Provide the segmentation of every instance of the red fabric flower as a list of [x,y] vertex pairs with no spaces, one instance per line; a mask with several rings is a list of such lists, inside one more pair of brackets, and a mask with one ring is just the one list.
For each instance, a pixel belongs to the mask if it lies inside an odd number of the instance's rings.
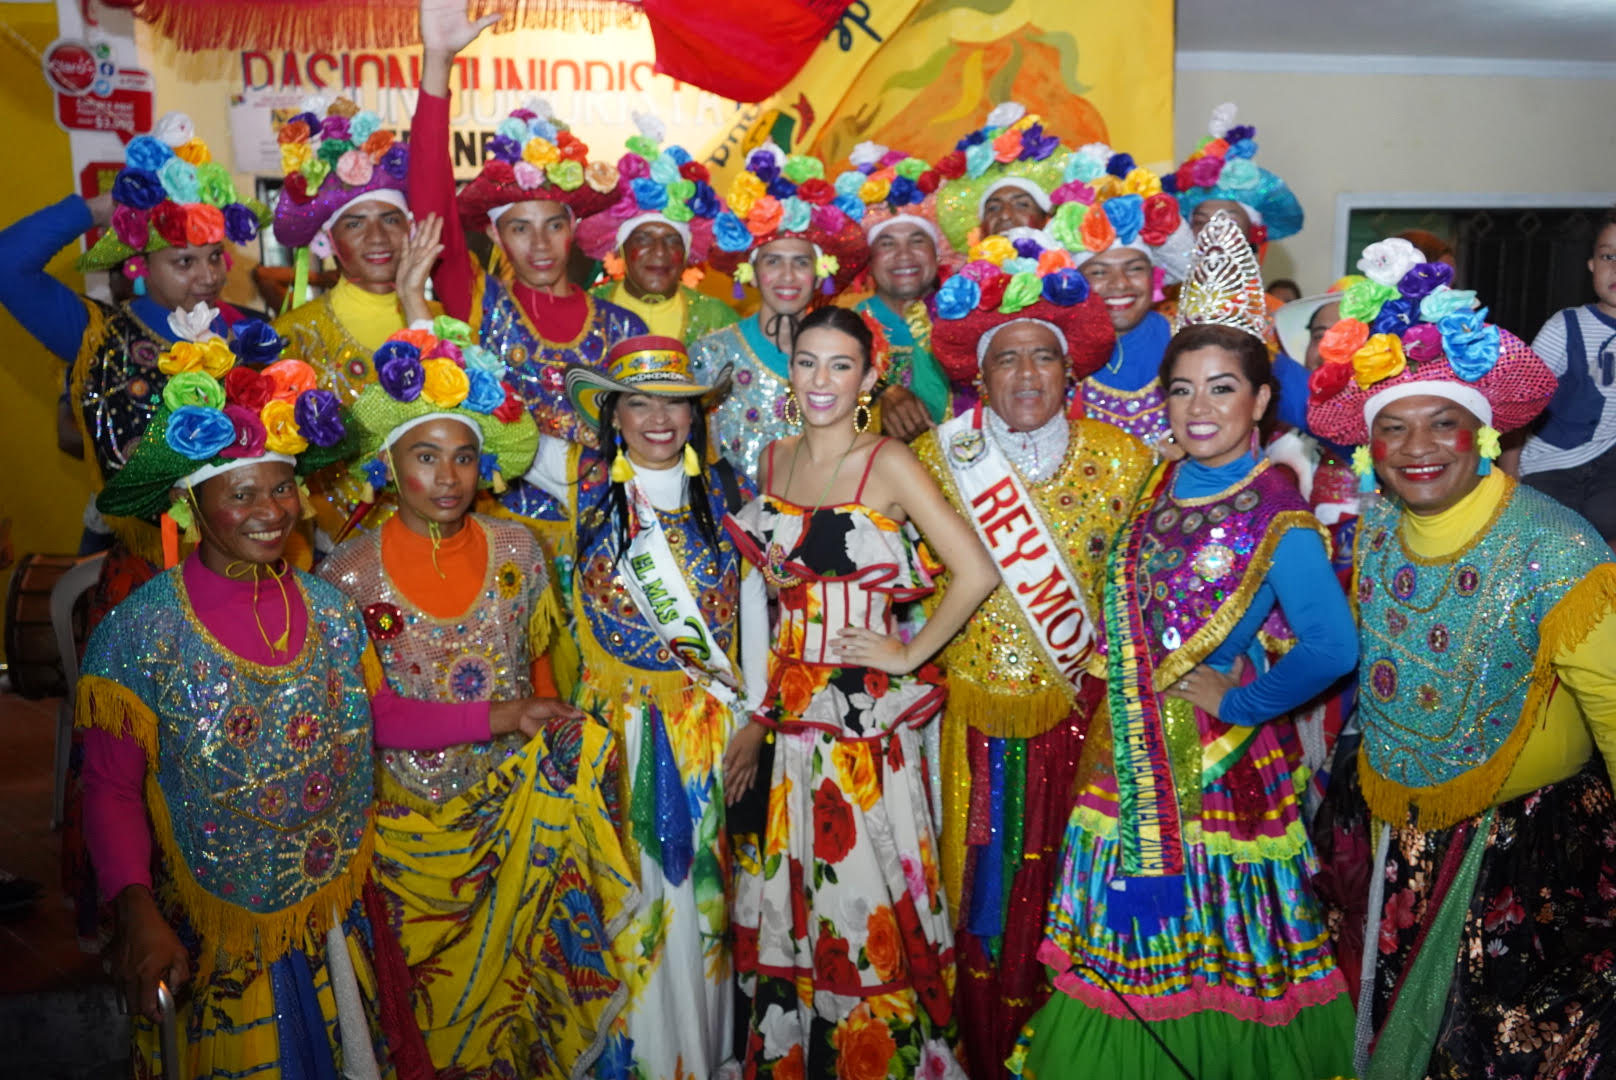
[[1147,245],[1159,246],[1176,230],[1181,220],[1177,201],[1167,194],[1159,192],[1146,198],[1143,203],[1143,224],[1138,234]]
[[681,178],[697,182],[710,182],[710,172],[704,164],[696,161],[688,161],[680,166],[679,171]]
[[1353,367],[1351,363],[1327,363],[1322,364],[1310,375],[1308,384],[1311,399],[1315,401],[1326,400],[1341,392],[1353,379]]
[[856,827],[851,808],[832,780],[826,778],[814,794],[814,818],[815,824],[814,855],[817,860],[831,864],[839,863],[852,849],[856,833]]
[[924,171],[916,181],[917,188],[924,194],[932,194],[939,188],[943,176],[935,169]]
[[254,369],[242,366],[235,366],[224,377],[224,389],[228,403],[239,405],[256,413],[273,398],[275,387],[274,382]]
[[295,202],[300,204],[309,202],[311,198],[308,188],[307,179],[300,171],[286,175],[283,185],[283,192]]
[[483,166],[482,177],[491,183],[498,185],[515,184],[514,168],[511,164],[502,160],[495,159],[488,162]]
[[826,205],[833,201],[836,195],[835,189],[831,184],[820,178],[810,178],[798,186],[797,196],[805,201],[815,205]]
[[561,159],[575,161],[581,164],[587,162],[588,150],[587,144],[569,132],[563,132],[558,135],[557,148]]
[[823,929],[814,949],[814,969],[816,981],[839,992],[858,987],[861,981],[856,967],[850,958],[848,942]]
[[525,404],[510,387],[505,386],[505,400],[497,407],[493,411],[491,415],[501,423],[511,423],[517,420],[525,409]]
[[966,168],[965,154],[957,149],[946,154],[935,163],[935,170],[944,178],[950,180],[958,179],[964,176]]
[[1011,277],[1001,272],[984,282],[979,283],[981,292],[978,308],[983,311],[996,311],[1002,301]]
[[187,246],[187,236],[188,216],[184,208],[170,200],[161,203],[151,212],[150,221],[160,237],[168,244],[177,247]]

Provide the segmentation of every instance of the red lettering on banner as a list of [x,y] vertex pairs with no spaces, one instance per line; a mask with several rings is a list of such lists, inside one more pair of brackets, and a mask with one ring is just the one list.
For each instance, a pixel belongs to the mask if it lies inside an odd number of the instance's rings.
[[387,57],[387,88],[406,88],[406,83],[402,67],[397,56],[391,55]]
[[1032,596],[1027,605],[1040,625],[1047,625],[1052,617],[1076,602],[1076,598],[1059,574],[1059,567],[1052,567],[1048,575],[1035,585],[1022,584],[1017,586],[1017,592],[1024,596]]
[[455,69],[459,76],[461,89],[480,89],[480,65],[477,58],[460,56],[454,60]]
[[578,64],[571,60],[557,60],[552,63],[552,82],[549,90],[560,90],[560,78],[563,68],[571,69],[573,80],[572,90],[583,89],[583,78]]
[[385,85],[386,73],[386,67],[385,62],[379,54],[366,52],[356,55],[352,62],[352,81],[347,84],[356,87],[364,86],[367,67],[375,67],[375,81],[378,86]]
[[283,59],[281,85],[285,87],[301,87],[302,83],[298,68],[295,54],[291,52],[286,52]]
[[611,66],[608,62],[597,60],[590,60],[585,62],[585,90],[596,90],[593,77],[596,68],[604,69],[605,75],[606,84],[603,89],[609,91],[617,89],[613,79]]
[[[1061,612],[1058,617],[1051,617],[1045,630],[1046,638],[1051,649],[1058,653],[1076,643],[1082,635],[1086,621],[1081,612],[1074,606]],[[1069,628],[1069,634],[1062,640],[1057,640],[1057,630],[1064,626]]]
[[[1020,561],[1043,558],[1048,552],[1048,547],[1043,544],[1036,531],[1029,531],[1018,538],[1014,551],[1007,557],[999,562],[999,566],[1006,569]],[[1037,543],[1036,550],[1027,550],[1026,546],[1029,541]]]
[[641,68],[645,69],[650,74],[654,74],[654,67],[649,61],[635,61],[629,69],[628,81],[637,92],[646,89],[640,82],[639,75]]
[[[265,52],[254,51],[241,53],[242,75],[243,89],[252,90],[268,87],[273,78],[273,62]],[[265,73],[262,82],[255,80],[254,72],[261,63]]]
[[319,67],[334,69],[338,67],[338,62],[335,56],[327,52],[317,52],[310,56],[306,65],[306,71],[310,84],[316,88],[325,88],[329,83]]
[[990,544],[996,543],[995,534],[1008,529],[1013,522],[1019,520],[1031,525],[1033,520],[1030,513],[1024,505],[1018,505],[992,521],[983,521],[981,525],[985,541]]
[[421,77],[421,57],[417,54],[412,54],[409,58],[409,86],[412,88],[419,88]]
[[[977,514],[978,520],[987,520],[996,514],[998,510],[1007,509],[1018,501],[1018,495],[1010,478],[1005,478],[985,490],[971,501],[973,510],[979,511]],[[993,505],[984,510],[984,502],[992,500]]]

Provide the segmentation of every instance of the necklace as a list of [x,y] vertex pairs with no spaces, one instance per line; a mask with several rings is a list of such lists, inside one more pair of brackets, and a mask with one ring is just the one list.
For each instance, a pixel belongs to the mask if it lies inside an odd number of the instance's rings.
[[[778,541],[771,539],[766,549],[763,571],[766,581],[778,589],[789,589],[802,584],[802,579],[789,572],[786,565],[790,555]],[[841,453],[829,478],[819,494],[816,504],[806,515],[803,531],[794,550],[801,548],[805,542],[815,516],[824,505],[824,501],[835,481],[846,458],[859,439],[856,432],[846,449]],[[806,438],[805,434],[799,437],[799,441],[793,452],[786,483],[782,488],[782,492],[789,492],[796,465]]]

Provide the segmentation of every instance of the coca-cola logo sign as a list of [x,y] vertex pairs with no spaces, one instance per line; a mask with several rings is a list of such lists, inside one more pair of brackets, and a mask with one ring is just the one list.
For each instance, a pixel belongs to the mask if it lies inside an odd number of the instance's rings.
[[55,90],[65,95],[74,96],[84,95],[90,91],[96,80],[98,61],[89,47],[82,42],[66,39],[62,39],[51,44],[43,53],[43,68],[46,79]]

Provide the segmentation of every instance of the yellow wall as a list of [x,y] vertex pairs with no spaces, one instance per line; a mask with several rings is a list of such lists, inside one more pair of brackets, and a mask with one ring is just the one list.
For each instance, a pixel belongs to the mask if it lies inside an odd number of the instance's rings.
[[[63,384],[64,365],[26,333],[11,316],[0,309],[0,486],[0,517],[10,517],[16,553],[76,551],[84,505],[90,490],[89,466],[56,450],[56,403]],[[0,128],[13,155],[11,167],[0,169],[0,223],[12,221],[75,190],[67,135],[54,124],[52,98],[36,59],[2,33],[6,77],[0,81]],[[0,4],[0,19],[40,51],[58,35],[54,3]],[[51,272],[77,290],[84,281],[72,268],[79,248],[74,244],[50,263]]]
[[1294,277],[1306,292],[1322,291],[1339,272],[1331,260],[1337,195],[1352,192],[1430,192],[1553,193],[1609,191],[1616,187],[1616,109],[1611,108],[1616,81],[1600,79],[1181,70],[1175,86],[1175,145],[1180,161],[1205,133],[1212,107],[1227,100],[1240,106],[1239,122],[1257,126],[1258,163],[1285,178],[1302,202],[1308,220],[1302,233],[1271,245],[1264,269],[1268,277]]

